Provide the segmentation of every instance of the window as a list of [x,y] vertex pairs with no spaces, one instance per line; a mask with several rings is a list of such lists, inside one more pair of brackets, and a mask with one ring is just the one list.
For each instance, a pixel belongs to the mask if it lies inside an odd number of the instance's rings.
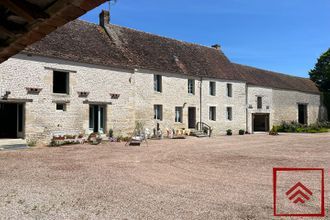
[[66,111],[66,104],[64,103],[56,103],[56,110],[61,111]]
[[55,71],[53,73],[53,93],[69,94],[69,73],[65,72]]
[[162,120],[162,105],[154,105],[154,119],[158,120]]
[[216,121],[216,107],[212,106],[210,107],[209,108],[209,120],[214,121]]
[[210,81],[209,86],[209,93],[211,96],[215,96],[216,94],[216,82],[214,82]]
[[161,92],[162,92],[162,76],[160,75],[154,75],[154,91]]
[[258,109],[262,109],[262,97],[257,97],[257,107]]
[[188,79],[188,93],[191,94],[195,94],[195,80],[191,79]]
[[227,107],[227,120],[232,121],[232,107]]
[[175,107],[175,122],[179,122],[182,123],[183,122],[182,119],[182,107]]
[[228,97],[232,97],[232,84],[227,84],[227,95]]

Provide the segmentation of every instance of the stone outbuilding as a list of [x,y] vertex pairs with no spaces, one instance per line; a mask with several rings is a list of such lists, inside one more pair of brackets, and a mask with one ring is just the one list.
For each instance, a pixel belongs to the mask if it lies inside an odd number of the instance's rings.
[[136,122],[142,122],[151,132],[158,126],[165,132],[170,129],[195,129],[198,122],[202,122],[212,127],[214,135],[224,134],[227,129],[232,129],[235,134],[240,128],[250,132],[267,131],[275,124],[285,121],[297,121],[304,124],[316,123],[320,117],[320,94],[313,82],[308,79],[281,74],[232,63],[224,54],[218,45],[208,47],[167,38],[115,25],[109,23],[109,14],[104,10],[100,16],[100,25],[78,20],[70,22],[0,65],[0,138],[26,138],[48,143],[55,133],[83,133],[98,132],[107,134],[111,128],[116,135],[126,135],[133,131]]

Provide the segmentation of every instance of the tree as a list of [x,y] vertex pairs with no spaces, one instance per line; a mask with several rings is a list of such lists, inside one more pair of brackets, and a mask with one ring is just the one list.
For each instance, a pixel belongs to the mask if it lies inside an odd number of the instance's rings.
[[314,68],[309,72],[310,78],[311,80],[315,82],[316,86],[319,88],[322,93],[322,98],[323,102],[327,109],[328,117],[328,121],[330,118],[330,47],[327,51],[320,56]]
[[330,47],[328,50],[319,57],[315,66],[309,73],[310,77],[311,80],[315,82],[316,86],[323,92],[330,92]]

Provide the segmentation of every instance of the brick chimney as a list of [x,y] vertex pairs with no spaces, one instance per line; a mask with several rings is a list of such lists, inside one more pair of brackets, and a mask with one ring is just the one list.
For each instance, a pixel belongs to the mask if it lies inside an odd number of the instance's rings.
[[211,46],[212,47],[215,49],[220,50],[221,46],[219,44],[216,44]]
[[110,12],[106,10],[102,10],[102,11],[99,15],[99,25],[103,27],[105,26],[105,25],[110,23]]

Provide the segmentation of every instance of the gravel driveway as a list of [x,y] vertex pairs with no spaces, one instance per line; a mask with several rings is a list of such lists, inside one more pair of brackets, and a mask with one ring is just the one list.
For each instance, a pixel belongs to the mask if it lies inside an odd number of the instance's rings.
[[[112,143],[95,146],[89,145],[76,145],[54,148],[34,148],[26,150],[0,152],[0,219],[7,219],[271,219],[273,214],[272,167],[330,167],[330,134],[282,134],[278,136],[271,136],[263,134],[251,135],[197,139],[149,141],[149,146],[135,147],[124,146],[124,143]],[[326,169],[326,190],[330,187],[329,171]],[[329,199],[325,211],[330,212],[329,211]],[[329,191],[326,192],[326,199],[330,197]]]

